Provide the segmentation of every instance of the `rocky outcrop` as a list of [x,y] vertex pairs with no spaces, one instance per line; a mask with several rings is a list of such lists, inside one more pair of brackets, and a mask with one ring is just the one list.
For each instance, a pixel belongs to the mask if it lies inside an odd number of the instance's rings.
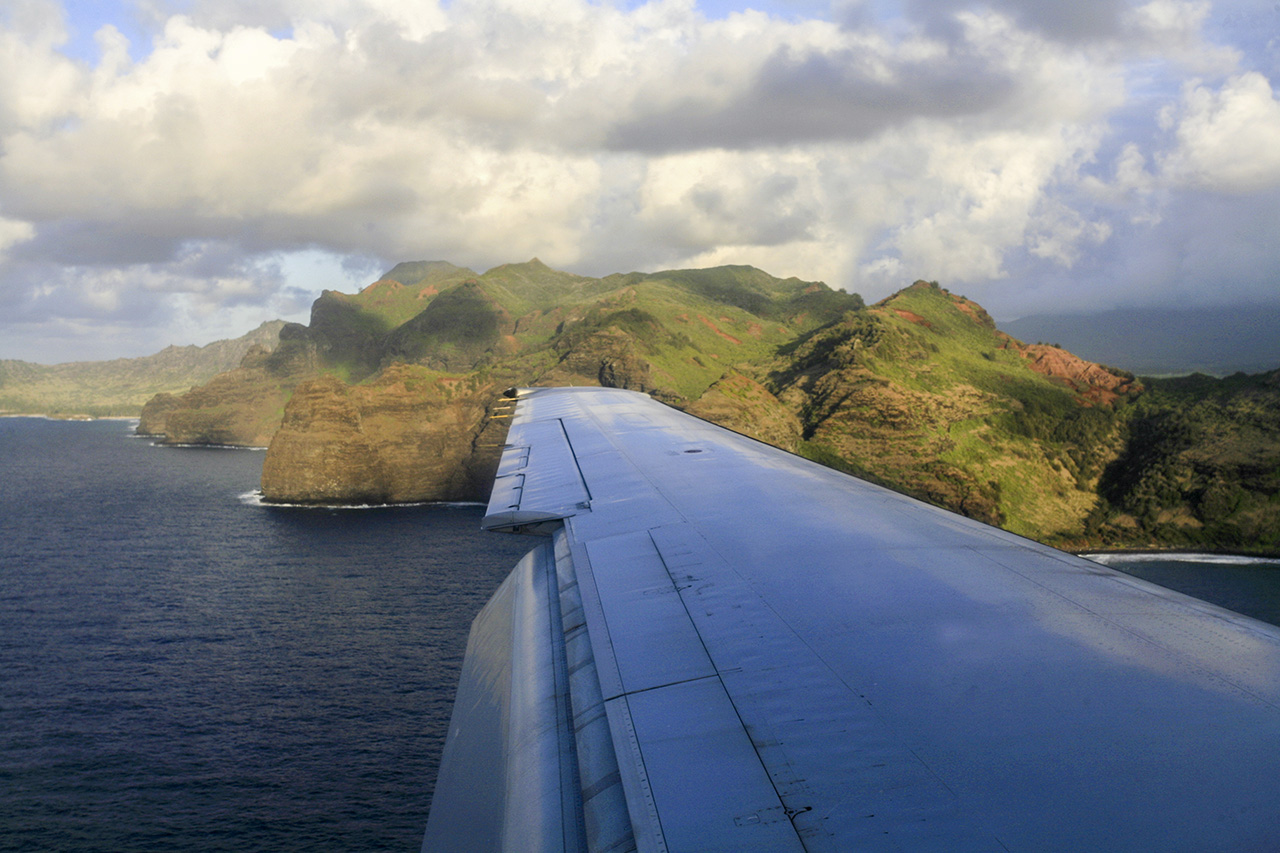
[[290,390],[265,368],[237,368],[221,375],[179,397],[176,405],[169,404],[162,428],[166,444],[197,444],[260,447],[267,445],[278,424]]
[[560,360],[556,367],[545,377],[544,384],[572,384],[576,376],[602,386],[648,392],[653,386],[650,363],[640,355],[639,348],[633,335],[620,329],[609,327],[579,338],[565,338],[560,345]]
[[498,387],[474,379],[439,374],[417,366],[394,364],[368,385],[349,386],[333,376],[322,376],[299,385],[286,408],[282,424],[272,440],[263,466],[262,491],[267,501],[310,504],[407,502],[487,499],[505,435],[506,420],[491,418],[491,408],[501,399]]
[[181,395],[159,393],[144,406],[137,432],[141,434],[164,436],[164,443],[263,447],[267,445],[279,424],[287,401],[294,387],[301,378],[312,374],[316,368],[315,350],[308,340],[305,327],[289,323],[279,330],[279,345],[273,350],[261,345],[249,346],[237,368],[219,375]]

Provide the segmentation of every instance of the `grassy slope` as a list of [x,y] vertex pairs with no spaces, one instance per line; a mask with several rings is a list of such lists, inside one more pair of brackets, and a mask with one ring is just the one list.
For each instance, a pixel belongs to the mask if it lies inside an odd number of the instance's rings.
[[[1115,411],[1087,406],[1067,384],[1033,372],[1015,344],[998,332],[978,307],[935,287],[912,287],[871,309],[867,316],[852,316],[791,351],[792,360],[773,376],[780,393],[804,393],[808,455],[1034,538],[1070,545],[1096,505],[1095,485],[1104,464],[1115,453],[1118,428]],[[1089,435],[1051,428],[1078,420],[1091,426]]]
[[[313,326],[336,340],[325,354],[328,369],[349,381],[374,376],[376,362],[367,358],[372,340],[390,342],[378,362],[396,358],[430,363],[456,371],[472,366],[533,379],[552,369],[570,347],[599,345],[589,337],[605,331],[621,334],[650,366],[656,388],[675,400],[693,400],[730,369],[747,369],[770,358],[779,345],[860,300],[807,281],[777,279],[749,266],[617,275],[596,279],[553,270],[535,259],[527,263],[502,265],[478,276],[466,269],[432,267],[423,279],[404,283],[390,274],[355,296],[326,293],[313,313]],[[492,302],[492,323],[482,313],[478,299],[456,300],[469,310],[455,321],[484,331],[485,339],[501,337],[484,351],[468,351],[423,313],[446,293],[449,300],[462,287],[474,287]],[[418,265],[403,265],[405,280],[422,271]],[[446,350],[433,360],[428,356],[442,347]],[[341,326],[341,337],[328,331]]]

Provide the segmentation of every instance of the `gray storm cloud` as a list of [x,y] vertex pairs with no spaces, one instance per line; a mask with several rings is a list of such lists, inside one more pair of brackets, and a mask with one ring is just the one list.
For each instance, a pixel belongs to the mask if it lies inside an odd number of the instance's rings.
[[[0,297],[6,357],[72,349],[108,326],[119,346],[144,351],[181,329],[229,335],[302,305],[321,287],[362,284],[352,273],[410,258],[443,258],[478,268],[530,257],[586,273],[749,262],[778,274],[822,279],[876,298],[921,276],[962,288],[999,316],[1046,309],[1079,310],[1106,298],[1153,302],[1198,288],[1208,269],[1233,277],[1205,298],[1275,298],[1268,285],[1221,251],[1274,267],[1278,250],[1253,241],[1280,213],[1280,110],[1258,21],[1196,0],[1051,2],[1044,0],[840,5],[828,21],[746,10],[713,20],[685,0],[621,7],[566,0],[537,5],[501,0],[234,3],[134,6],[151,39],[132,44],[109,24],[98,29],[93,55],[68,56],[65,35],[75,24],[54,1],[26,0],[0,18]],[[1201,211],[1212,210],[1211,240],[1187,240]]]

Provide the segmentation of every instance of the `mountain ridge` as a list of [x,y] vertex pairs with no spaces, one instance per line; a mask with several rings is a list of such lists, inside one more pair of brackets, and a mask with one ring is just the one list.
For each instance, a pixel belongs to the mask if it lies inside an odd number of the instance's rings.
[[237,366],[182,394],[158,394],[145,405],[139,429],[171,443],[268,445],[261,486],[266,500],[294,503],[399,502],[485,498],[506,424],[496,411],[503,389],[515,385],[595,384],[635,390],[804,456],[1026,536],[1066,548],[1222,548],[1266,553],[1280,545],[1280,372],[1226,379],[1146,380],[1045,343],[1025,343],[1000,328],[982,306],[933,282],[918,281],[873,305],[821,283],[777,278],[747,265],[590,277],[551,269],[536,259],[479,273],[438,260],[402,263],[353,295],[326,290],[313,306],[310,324],[283,324],[275,348],[251,347]]
[[206,345],[169,346],[152,355],[103,361],[71,362],[47,365],[15,360],[0,360],[0,413],[60,416],[137,416],[141,406],[158,393],[181,393],[239,365],[253,347],[274,348],[285,321],[267,321],[239,338],[215,341]]

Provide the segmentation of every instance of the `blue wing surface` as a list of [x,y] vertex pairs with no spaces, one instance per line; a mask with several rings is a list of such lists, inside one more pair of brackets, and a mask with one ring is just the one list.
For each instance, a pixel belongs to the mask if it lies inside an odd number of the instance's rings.
[[543,535],[474,623],[423,848],[427,851],[1259,851],[1280,849],[1280,630],[844,475],[671,409],[635,392],[594,388],[522,389],[484,526]]

